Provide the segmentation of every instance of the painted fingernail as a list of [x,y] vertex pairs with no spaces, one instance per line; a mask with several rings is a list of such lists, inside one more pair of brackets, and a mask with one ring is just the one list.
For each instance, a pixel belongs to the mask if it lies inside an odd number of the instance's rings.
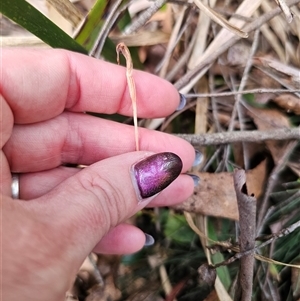
[[164,152],[166,153],[161,153],[150,156],[135,164],[134,164],[132,168],[133,182],[136,189],[139,201],[145,199],[155,195],[164,189],[168,186],[180,175],[182,168],[182,161],[176,154],[168,152]]
[[180,98],[180,102],[176,110],[177,111],[182,110],[185,106],[187,101],[184,95],[180,93],[179,94]]
[[200,164],[203,160],[203,155],[200,151],[196,150],[195,151],[195,159],[192,166],[194,167]]
[[187,174],[193,179],[194,183],[194,187],[198,186],[200,182],[200,178],[196,175],[192,174]]
[[146,233],[143,234],[145,234],[145,238],[146,238],[144,246],[146,247],[148,246],[152,246],[155,242],[154,238],[150,235]]

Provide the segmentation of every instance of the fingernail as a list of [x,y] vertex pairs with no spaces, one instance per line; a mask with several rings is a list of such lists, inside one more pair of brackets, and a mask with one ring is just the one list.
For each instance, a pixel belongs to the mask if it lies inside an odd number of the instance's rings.
[[155,195],[164,189],[168,186],[180,175],[182,168],[182,161],[176,154],[168,152],[164,152],[166,153],[161,153],[150,156],[135,164],[134,164],[132,168],[133,182],[136,189],[139,201],[150,197]]
[[192,174],[187,174],[193,179],[194,183],[194,187],[198,186],[200,182],[200,180],[199,176]]
[[146,233],[143,234],[145,234],[145,238],[146,238],[144,246],[146,247],[148,246],[152,246],[155,242],[154,238],[150,235]]
[[203,160],[203,155],[200,151],[196,150],[195,151],[195,159],[192,166],[194,167],[200,164]]
[[187,101],[184,95],[180,93],[179,94],[180,98],[180,102],[176,110],[177,111],[182,110],[185,106]]

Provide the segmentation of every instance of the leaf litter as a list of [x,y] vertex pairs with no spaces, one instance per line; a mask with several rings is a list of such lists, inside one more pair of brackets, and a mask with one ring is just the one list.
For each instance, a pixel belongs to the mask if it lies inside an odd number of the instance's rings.
[[[300,8],[298,0],[280,1],[245,0],[241,2],[231,1],[202,1],[200,5],[187,2],[167,2],[163,9],[153,12],[149,3],[141,7],[140,12],[148,11],[152,17],[146,20],[139,30],[127,36],[114,25],[109,35],[119,43],[123,41],[129,46],[137,47],[145,69],[171,80],[181,92],[189,95],[187,106],[176,115],[157,120],[140,121],[140,125],[158,129],[163,128],[166,132],[178,134],[205,134],[228,132],[234,134],[238,131],[267,130],[271,133],[283,129],[300,128],[299,98],[300,94]],[[132,257],[110,257],[95,255],[96,269],[101,271],[103,282],[98,280],[85,291],[84,297],[77,292],[71,295],[79,300],[146,300],[168,300],[169,294],[178,300],[204,300],[214,295],[216,300],[233,300],[233,293],[225,287],[227,271],[231,273],[239,267],[233,264],[217,269],[218,275],[214,286],[205,291],[201,287],[197,277],[198,268],[205,262],[206,244],[202,247],[197,237],[187,245],[181,245],[164,235],[166,221],[182,214],[183,209],[189,211],[193,220],[197,221],[197,227],[209,238],[215,235],[217,241],[237,240],[235,221],[240,218],[233,184],[232,173],[235,168],[246,168],[247,191],[257,197],[258,215],[261,208],[265,213],[259,220],[257,232],[261,236],[273,234],[272,225],[277,225],[276,231],[300,218],[299,199],[300,154],[299,144],[286,141],[284,135],[280,141],[273,140],[245,143],[242,138],[238,143],[227,145],[196,146],[204,153],[204,161],[192,170],[201,180],[193,195],[184,203],[168,211],[147,209],[131,221],[140,226],[145,232],[153,234],[157,241],[154,247],[146,249]],[[300,283],[299,269],[292,267],[290,275],[286,273],[274,262],[264,267],[258,262],[254,269],[256,282],[253,289],[254,295],[263,298],[271,295],[278,300],[298,300]],[[297,236],[299,245],[299,228],[294,233],[274,240],[273,245],[264,247],[263,254],[266,258],[273,258],[284,263],[300,263],[300,257],[291,253],[279,256],[281,249],[297,249]],[[27,33],[21,38],[14,36],[15,25],[5,27],[6,36],[1,37],[2,45],[26,46],[30,41]],[[203,3],[216,18],[220,15],[236,29],[248,34],[249,38],[241,40],[237,33],[229,31],[221,22],[216,22],[200,10]],[[84,14],[90,9],[93,1],[79,0],[75,4]],[[253,31],[259,29],[258,42],[253,58],[249,60],[251,48],[255,39]],[[90,269],[82,268],[89,277],[95,276],[95,264]],[[237,97],[242,82],[243,90],[257,91]],[[151,253],[157,259],[157,265],[148,264]],[[231,252],[219,252],[223,259],[229,259]],[[217,95],[228,91],[233,93],[224,98]],[[215,254],[208,257],[211,264],[215,264]],[[268,93],[258,93],[260,89],[269,89]],[[228,280],[234,286],[235,276]],[[297,188],[285,189],[292,183]],[[140,13],[131,16],[133,22]],[[209,94],[203,98],[195,95]],[[274,199],[281,195],[279,203]],[[83,277],[84,284],[90,282]],[[168,288],[164,287],[165,282],[169,283]],[[265,283],[264,290],[259,286]],[[280,287],[289,287],[285,291]]]

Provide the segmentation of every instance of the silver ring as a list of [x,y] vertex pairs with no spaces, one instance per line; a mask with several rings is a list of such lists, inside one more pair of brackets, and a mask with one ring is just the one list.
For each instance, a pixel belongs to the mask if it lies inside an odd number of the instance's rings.
[[15,199],[19,199],[20,192],[19,189],[19,174],[12,174],[12,181],[11,186],[12,198]]

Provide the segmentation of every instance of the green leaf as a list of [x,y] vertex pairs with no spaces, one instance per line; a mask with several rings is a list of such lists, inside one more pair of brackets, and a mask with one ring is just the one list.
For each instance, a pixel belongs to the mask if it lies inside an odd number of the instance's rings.
[[[217,274],[219,277],[222,283],[226,289],[230,289],[229,288],[231,284],[231,279],[229,271],[228,266],[222,266],[218,268],[217,269]],[[209,238],[215,241],[216,241],[220,240],[216,233],[214,218],[208,218],[208,234]],[[226,233],[229,233],[229,221],[224,219],[222,219],[222,231],[225,235],[226,236],[221,239],[223,240],[227,240]],[[222,253],[217,252],[216,254],[212,255],[212,262],[215,264],[224,261],[225,259]]]
[[104,22],[104,17],[106,14],[109,7],[109,3],[112,1],[101,0],[97,0],[92,8],[89,12],[85,19],[83,24],[80,30],[77,34],[75,38],[76,41],[83,46],[89,51],[91,50],[93,46],[98,33],[99,33]]
[[80,45],[56,25],[30,4],[24,0],[2,0],[0,7],[0,12],[29,31],[35,35],[43,41],[50,46],[54,48],[62,48],[82,53],[87,54],[87,50]]
[[195,234],[188,225],[184,216],[183,215],[173,214],[169,214],[166,223],[164,231],[165,236],[172,239],[173,240],[178,243],[186,243],[190,244],[195,238]]
[[[75,40],[90,52],[93,48],[100,33],[107,17],[115,3],[114,1],[110,0],[97,0],[92,8],[89,12],[75,38]],[[111,39],[107,37],[104,43],[101,55],[107,60],[111,62],[116,63],[116,46]],[[134,68],[143,69],[143,65],[140,62],[137,49],[131,46],[130,51]],[[126,9],[121,23],[118,22],[118,26],[121,28],[127,25],[130,21],[130,17]],[[121,57],[122,66],[126,64],[121,55]],[[124,0],[121,5],[125,4],[129,0]]]
[[[104,23],[106,15],[113,4],[112,0],[106,1],[108,0],[97,0],[92,8],[89,12],[85,19],[83,24],[76,36],[75,40],[90,52],[93,47],[100,32]],[[102,52],[103,57],[112,62],[116,62],[116,54],[115,45],[108,37],[104,44]]]

